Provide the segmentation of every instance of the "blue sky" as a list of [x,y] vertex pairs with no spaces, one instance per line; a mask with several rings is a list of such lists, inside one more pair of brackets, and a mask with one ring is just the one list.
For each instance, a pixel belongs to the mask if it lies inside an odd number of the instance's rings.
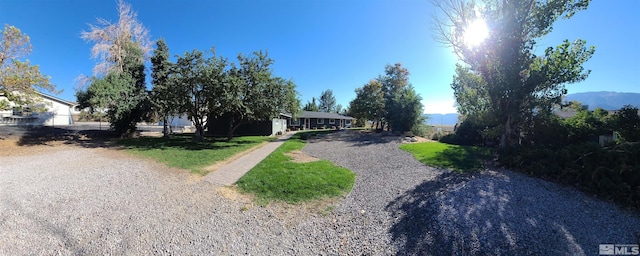
[[[259,50],[268,50],[270,57],[275,60],[274,69],[276,75],[293,79],[297,85],[303,104],[327,89],[333,90],[338,102],[346,107],[355,96],[354,90],[382,73],[386,64],[401,62],[411,73],[410,80],[424,100],[426,113],[447,113],[454,112],[452,91],[450,87],[456,59],[451,50],[434,41],[431,28],[431,15],[435,13],[429,1],[408,0],[390,1],[360,0],[344,1],[332,0],[284,1],[259,0],[221,1],[187,0],[130,0],[129,2],[138,14],[138,18],[150,31],[152,41],[163,37],[168,45],[172,56],[196,49],[204,51],[215,45],[217,53],[234,60],[238,53],[249,53]],[[116,0],[1,0],[0,5],[0,23],[16,26],[31,37],[33,52],[26,58],[39,66],[63,92],[58,97],[75,102],[75,78],[82,74],[91,75],[95,61],[90,59],[91,44],[80,39],[80,32],[87,29],[98,17],[117,22]],[[638,75],[640,71],[640,18],[637,14],[640,4],[639,0],[594,0],[588,10],[579,13],[570,20],[560,20],[554,27],[554,31],[540,42],[540,49],[560,44],[563,39],[573,40],[580,38],[597,47],[594,57],[585,66],[593,72],[586,81],[568,86],[569,93],[596,91],[640,92]]]

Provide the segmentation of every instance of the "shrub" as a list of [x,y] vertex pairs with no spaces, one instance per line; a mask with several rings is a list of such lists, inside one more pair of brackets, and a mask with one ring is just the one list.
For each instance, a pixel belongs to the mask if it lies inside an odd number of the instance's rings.
[[429,134],[430,130],[430,127],[427,125],[423,123],[415,125],[412,129],[411,132],[411,133],[416,136],[425,137]]
[[438,141],[443,143],[457,145],[464,145],[467,143],[464,143],[462,138],[458,135],[456,133],[452,133],[440,137]]
[[622,141],[632,142],[636,142],[640,141],[640,123],[639,108],[627,105],[622,108],[615,114],[613,118],[615,125],[615,127]]
[[603,148],[595,143],[584,143],[577,145],[570,145],[559,149],[543,148],[525,148],[500,152],[500,163],[507,166],[516,168],[528,174],[569,185],[574,186],[608,199],[640,209],[640,157],[640,143],[625,143]]
[[[430,139],[433,140],[440,141],[440,140],[443,136],[443,134],[439,132],[435,132],[437,133],[433,133]],[[453,144],[452,142],[451,144]]]
[[300,139],[305,140],[307,140],[313,137],[316,134],[313,132],[304,132],[300,134]]

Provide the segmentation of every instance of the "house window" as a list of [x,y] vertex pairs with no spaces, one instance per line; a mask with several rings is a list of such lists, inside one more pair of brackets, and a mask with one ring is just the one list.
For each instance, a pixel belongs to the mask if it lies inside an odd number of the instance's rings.
[[335,119],[329,119],[329,124],[335,124]]
[[12,111],[14,116],[31,116],[32,114],[32,112],[30,108],[28,107],[13,107]]
[[293,125],[295,126],[299,126],[300,124],[300,119],[294,119],[293,122],[294,120]]
[[317,124],[324,124],[324,119],[317,119]]
[[348,125],[352,124],[351,123],[351,120],[347,119],[346,121],[345,119],[345,124]]

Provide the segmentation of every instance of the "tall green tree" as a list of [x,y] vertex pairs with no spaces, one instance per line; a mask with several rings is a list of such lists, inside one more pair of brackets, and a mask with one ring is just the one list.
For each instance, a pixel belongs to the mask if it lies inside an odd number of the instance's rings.
[[339,114],[343,112],[343,108],[341,104],[337,104],[335,107],[333,112]]
[[385,108],[385,96],[382,87],[382,83],[378,80],[373,79],[361,87],[355,89],[356,97],[349,103],[349,114],[358,119],[371,120],[376,124],[376,128],[380,128],[384,119],[386,113]]
[[182,56],[177,59],[172,77],[172,83],[177,87],[179,92],[174,100],[180,107],[181,113],[186,113],[188,117],[193,123],[196,129],[194,141],[202,141],[204,137],[204,131],[209,117],[221,115],[223,109],[222,103],[219,98],[224,91],[224,87],[227,80],[227,75],[225,71],[227,64],[227,60],[217,56],[213,50],[211,51],[212,55],[205,59],[202,52],[194,50],[191,52],[187,52]]
[[402,121],[394,121],[395,118],[399,118],[402,114],[403,109],[399,106],[400,96],[403,89],[409,85],[409,73],[408,69],[404,68],[400,62],[393,65],[385,65],[385,74],[379,77],[378,79],[382,85],[382,89],[384,94],[385,110],[385,120],[391,130],[397,130],[402,126],[399,126]]
[[482,116],[487,114],[490,110],[490,103],[487,84],[479,74],[472,72],[469,68],[459,64],[456,64],[455,74],[451,86],[454,92],[454,96],[456,100],[456,106],[458,113],[464,116]]
[[398,94],[394,98],[394,102],[388,112],[395,114],[391,119],[389,125],[395,131],[411,131],[417,125],[424,123],[425,119],[424,114],[424,107],[422,103],[422,99],[416,92],[413,86],[409,85],[396,92]]
[[304,105],[303,110],[307,111],[311,111],[318,112],[319,110],[318,103],[317,105],[316,99],[314,96],[311,101],[306,101],[308,102]]
[[94,77],[86,90],[85,94],[91,98],[87,101],[96,108],[106,109],[110,124],[113,130],[122,136],[127,136],[133,134],[136,130],[137,122],[141,121],[145,113],[144,105],[147,98],[145,83],[145,76],[142,51],[136,47],[134,43],[130,42],[129,46],[125,48],[123,60],[123,72],[112,71],[102,77]]
[[228,80],[224,87],[223,93],[219,97],[220,105],[229,121],[228,140],[232,139],[235,131],[239,126],[250,122],[257,121],[271,120],[276,117],[282,112],[297,113],[300,108],[300,102],[293,81],[273,76],[271,65],[275,62],[266,55],[268,54],[261,52],[255,52],[250,56],[238,55],[238,66],[233,65],[228,73],[229,75]]
[[424,122],[422,99],[416,92],[414,88],[409,82],[409,71],[400,63],[385,66],[385,74],[380,76],[361,87],[356,89],[356,98],[350,102],[349,109],[351,115],[359,119],[365,119],[373,121],[378,129],[384,130],[386,123],[390,130],[399,131],[411,131],[415,126]]
[[[32,49],[30,42],[30,37],[16,27],[5,24],[0,36],[0,95],[5,96],[10,100],[19,105],[28,105],[39,101],[38,90],[42,90],[50,92],[55,92],[55,85],[50,83],[50,78],[40,72],[39,66],[30,64],[29,60],[23,61],[19,59],[24,57],[30,53]],[[0,101],[0,110],[8,109],[10,105],[5,101]]]
[[151,59],[151,74],[153,87],[150,95],[152,104],[155,111],[163,122],[163,136],[168,136],[170,132],[169,125],[169,117],[179,115],[180,106],[178,104],[179,102],[177,98],[179,92],[178,87],[171,83],[170,77],[173,64],[169,59],[169,49],[164,39],[159,39],[156,43],[156,48]]
[[144,62],[151,48],[151,44],[148,38],[148,30],[136,18],[137,14],[132,10],[130,5],[120,0],[117,4],[119,16],[118,22],[113,24],[104,19],[97,19],[97,25],[90,25],[90,31],[81,31],[81,38],[94,43],[92,50],[92,57],[98,60],[94,70],[94,76],[82,80],[90,82],[88,88],[78,94],[84,98],[89,98],[87,101],[95,108],[107,109],[107,114],[112,127],[115,131],[123,136],[127,136],[135,132],[137,122],[141,121],[147,113],[149,103],[146,91]]
[[320,97],[319,100],[318,108],[320,112],[336,112],[336,100],[332,90],[329,89],[322,92]]
[[[570,18],[577,12],[587,8],[590,0],[533,0],[513,1],[485,0],[481,6],[472,0],[446,0],[433,2],[445,15],[435,22],[439,40],[452,48],[462,62],[466,64],[471,72],[481,77],[486,87],[487,100],[490,111],[501,131],[500,148],[519,145],[521,131],[538,111],[547,111],[560,102],[562,97],[566,92],[565,85],[585,80],[589,73],[581,67],[594,53],[595,47],[587,48],[584,40],[577,40],[572,43],[566,40],[556,47],[548,47],[541,56],[533,52],[537,42],[551,31],[553,23],[561,18]],[[478,45],[470,45],[465,42],[466,31],[476,20],[485,20],[489,29],[489,36]],[[456,98],[459,105],[469,105],[473,103],[463,102],[471,97]],[[457,92],[458,95],[465,95],[465,92]]]

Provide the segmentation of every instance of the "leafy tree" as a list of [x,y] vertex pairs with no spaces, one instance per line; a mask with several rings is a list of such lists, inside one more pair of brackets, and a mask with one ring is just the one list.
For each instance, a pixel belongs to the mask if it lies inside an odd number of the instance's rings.
[[382,89],[384,94],[385,110],[385,120],[390,126],[390,130],[397,130],[401,128],[400,124],[403,121],[394,121],[394,118],[401,117],[403,109],[399,105],[398,107],[400,94],[404,88],[409,85],[408,76],[409,78],[409,71],[403,67],[401,63],[397,63],[393,65],[385,65],[385,75],[378,78],[378,79],[382,85]]
[[385,116],[385,120],[389,125],[389,130],[400,131],[409,131],[413,130],[414,126],[424,122],[422,99],[415,91],[413,87],[409,82],[409,73],[408,69],[404,68],[400,62],[395,64],[385,66],[385,75],[378,78],[378,80],[382,85],[382,90],[384,94]]
[[141,121],[145,111],[144,106],[147,95],[145,89],[145,78],[142,52],[132,42],[127,49],[124,59],[124,71],[120,73],[113,71],[102,77],[94,77],[91,83],[86,90],[84,97],[91,97],[88,101],[91,106],[103,109],[107,109],[107,115],[115,132],[124,136],[132,135],[135,131],[137,122]]
[[412,131],[415,126],[424,123],[425,119],[423,113],[422,98],[416,93],[414,88],[410,85],[402,88],[397,92],[397,96],[393,97],[394,101],[391,109],[389,109],[388,113],[394,113],[389,124],[394,131]]
[[386,122],[391,130],[400,131],[409,131],[413,130],[414,126],[424,122],[422,99],[415,91],[408,81],[409,71],[399,63],[392,65],[386,65],[385,70],[385,75],[371,81],[360,88],[356,88],[356,98],[350,102],[349,108],[351,116],[361,119],[372,120],[375,124],[377,129],[384,129]]
[[341,104],[337,104],[335,107],[334,111],[332,112],[339,114],[343,112],[343,108]]
[[177,93],[173,103],[179,105],[181,112],[186,113],[189,119],[193,122],[196,129],[194,140],[201,141],[204,137],[204,128],[207,124],[208,117],[221,115],[223,108],[218,100],[218,96],[223,92],[223,87],[226,80],[226,76],[225,69],[227,65],[227,60],[221,57],[216,56],[214,51],[212,51],[212,56],[206,59],[203,57],[203,53],[195,49],[191,53],[187,52],[182,57],[178,57],[176,62],[172,79],[172,83],[177,87]]
[[[39,65],[32,66],[29,61],[21,61],[19,58],[26,56],[31,52],[32,48],[29,37],[16,27],[5,24],[0,39],[0,95],[6,96],[10,100],[19,105],[28,105],[36,102],[40,99],[36,91],[41,90],[55,92],[55,86],[49,82],[50,78],[40,72]],[[0,110],[9,108],[11,106],[4,100],[0,102]]]
[[307,102],[303,108],[303,110],[307,111],[311,111],[318,112],[319,110],[318,104],[316,103],[316,99],[317,98],[313,97],[311,102],[307,101]]
[[459,64],[456,64],[455,74],[451,86],[454,92],[454,96],[456,100],[456,106],[459,113],[464,116],[484,116],[490,113],[490,106],[488,88],[486,83],[481,76],[471,71],[470,69]]
[[608,114],[604,109],[599,108],[592,112],[586,109],[582,109],[582,104],[578,103],[571,106],[573,108],[577,111],[576,115],[568,118],[564,121],[568,135],[568,143],[575,144],[583,143],[587,141],[591,138],[597,138],[597,136],[605,134],[609,129],[608,120]]
[[[445,1],[434,1],[434,5],[442,10],[445,18],[436,22],[436,29],[439,34],[437,39],[451,47],[457,55],[468,67],[470,71],[482,78],[485,88],[489,111],[501,131],[500,140],[500,147],[514,146],[520,143],[521,130],[538,111],[547,111],[560,102],[562,95],[566,94],[565,84],[578,82],[587,78],[589,71],[584,71],[582,66],[594,53],[595,47],[586,48],[584,40],[577,40],[572,43],[566,40],[560,46],[547,48],[542,56],[535,55],[534,50],[535,43],[551,31],[553,23],[560,18],[570,18],[578,11],[586,9],[591,0],[564,0],[486,1],[483,6],[476,5],[476,1],[460,0],[447,0]],[[477,46],[465,45],[465,29],[477,19],[484,19],[490,29],[489,36]],[[472,105],[464,101],[470,97],[456,98],[459,105]]]
[[148,98],[146,92],[144,65],[145,57],[151,48],[148,38],[148,31],[136,18],[137,14],[131,10],[131,6],[123,1],[118,1],[119,20],[114,25],[104,19],[97,19],[98,25],[90,25],[90,31],[81,31],[81,38],[95,43],[92,49],[92,57],[99,60],[94,69],[94,77],[86,78],[90,83],[85,92],[78,93],[84,97],[91,97],[88,101],[92,106],[107,109],[107,113],[113,129],[122,136],[126,136],[135,132],[137,122],[141,121],[146,112],[146,106],[148,106]]
[[164,125],[163,130],[163,135],[166,137],[169,133],[168,118],[171,116],[178,115],[180,108],[178,99],[179,93],[178,88],[170,81],[171,71],[173,64],[169,60],[169,49],[164,40],[162,38],[156,42],[156,48],[151,58],[152,82],[153,87],[151,93],[151,100],[153,104],[153,107],[158,114]]
[[224,110],[221,112],[228,116],[229,123],[228,140],[231,140],[236,129],[241,125],[254,121],[270,120],[276,117],[282,112],[297,113],[300,107],[300,103],[295,89],[296,85],[290,80],[286,80],[282,78],[273,76],[271,66],[274,62],[266,55],[268,54],[261,52],[255,52],[249,57],[239,54],[238,58],[239,66],[233,65],[229,71],[229,79],[224,88],[219,96],[219,105]]
[[320,97],[318,107],[320,112],[335,112],[336,108],[336,100],[333,94],[332,90],[329,89],[322,92]]
[[613,119],[615,129],[623,141],[632,142],[640,142],[640,113],[638,108],[630,105],[626,105],[615,113]]
[[[376,128],[379,128],[384,119],[385,113],[385,102],[384,93],[382,87],[382,83],[378,80],[372,80],[363,86],[355,89],[356,95],[355,99],[352,100],[349,105],[349,115],[356,118],[359,120],[371,120],[376,124]],[[360,125],[364,125],[363,121]]]

